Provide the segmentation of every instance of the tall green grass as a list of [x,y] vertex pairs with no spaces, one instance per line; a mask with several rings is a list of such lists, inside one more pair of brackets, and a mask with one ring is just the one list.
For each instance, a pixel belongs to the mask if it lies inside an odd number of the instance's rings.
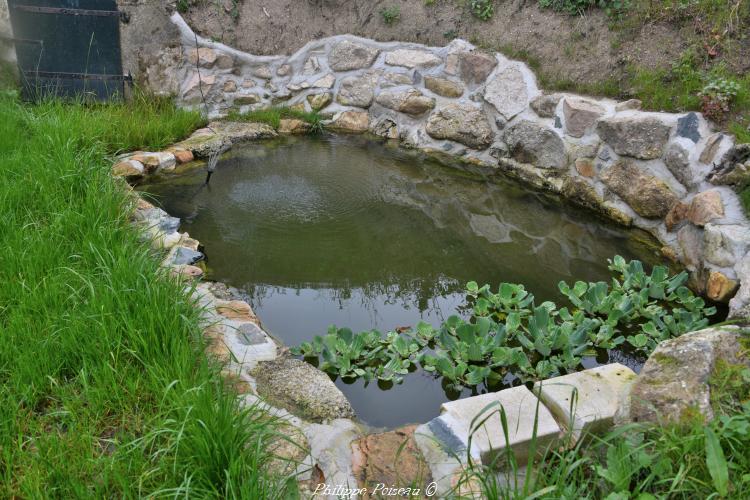
[[240,409],[235,394],[223,386],[216,366],[206,357],[196,309],[179,284],[160,271],[157,258],[140,239],[126,217],[132,201],[109,176],[110,154],[123,150],[160,148],[182,137],[203,122],[199,115],[174,109],[169,102],[140,95],[130,104],[98,105],[64,104],[52,101],[33,106],[20,104],[12,94],[0,94],[0,498],[95,498],[155,496],[269,498],[283,494],[276,479],[263,472],[274,427],[257,409]]

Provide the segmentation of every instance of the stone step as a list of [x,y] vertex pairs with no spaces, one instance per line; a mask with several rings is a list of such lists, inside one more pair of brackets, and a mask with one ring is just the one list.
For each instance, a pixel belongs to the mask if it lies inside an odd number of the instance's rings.
[[[468,398],[442,404],[442,417],[451,417],[448,422],[451,432],[471,451],[471,455],[479,457],[484,465],[490,465],[510,450],[518,464],[526,463],[532,454],[542,453],[560,437],[561,430],[550,412],[528,388],[520,386],[493,393]],[[507,428],[503,428],[501,412],[505,413]],[[535,419],[537,426],[534,433]]]
[[533,390],[565,430],[569,431],[574,443],[584,434],[605,432],[611,428],[619,403],[637,375],[630,368],[618,363],[614,363],[579,372],[542,381],[535,384]]

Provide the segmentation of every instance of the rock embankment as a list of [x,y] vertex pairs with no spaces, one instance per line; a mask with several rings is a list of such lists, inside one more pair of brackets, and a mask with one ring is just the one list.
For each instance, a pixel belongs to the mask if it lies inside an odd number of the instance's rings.
[[[662,242],[665,255],[682,263],[692,274],[694,287],[715,301],[726,302],[736,295],[731,307],[732,316],[743,315],[750,307],[750,291],[740,285],[750,281],[743,264],[750,249],[750,224],[732,187],[749,183],[747,145],[735,145],[732,137],[712,130],[712,126],[698,113],[671,114],[639,111],[639,101],[617,102],[562,93],[547,94],[539,88],[531,69],[498,53],[487,54],[459,39],[442,48],[395,42],[385,43],[344,35],[311,42],[292,56],[255,56],[197,37],[177,13],[171,19],[182,35],[182,57],[159,59],[151,73],[172,75],[171,82],[153,90],[177,93],[180,105],[204,109],[215,119],[234,111],[244,112],[276,105],[321,112],[330,131],[365,133],[399,141],[405,146],[454,157],[475,167],[500,171],[541,189],[551,191],[619,223],[646,229]],[[202,157],[219,141],[269,137],[276,133],[256,125],[222,125],[226,128],[257,127],[250,131],[204,130],[178,146]],[[153,171],[152,165],[140,165],[129,158],[118,167],[122,175],[141,175]],[[296,133],[304,129],[287,123],[280,132]]]

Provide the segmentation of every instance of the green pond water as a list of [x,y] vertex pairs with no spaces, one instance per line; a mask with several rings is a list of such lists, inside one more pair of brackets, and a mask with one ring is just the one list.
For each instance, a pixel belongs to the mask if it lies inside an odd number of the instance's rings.
[[[562,302],[556,286],[560,280],[609,280],[606,260],[616,254],[648,261],[655,259],[639,235],[609,225],[589,215],[500,179],[489,181],[408,152],[359,137],[327,136],[268,142],[237,147],[219,163],[208,187],[204,187],[205,170],[196,169],[139,187],[152,194],[167,212],[182,219],[181,229],[202,242],[207,258],[208,278],[241,289],[270,333],[291,346],[326,332],[328,325],[348,326],[355,330],[377,328],[384,331],[426,320],[436,325],[459,310],[464,301],[463,286],[470,280],[496,285],[503,281],[523,283],[540,301],[550,299]],[[472,393],[449,394],[433,376],[419,371],[407,376],[403,384],[390,387],[336,380],[362,420],[376,427],[391,427],[408,422],[424,422],[437,415],[442,402]],[[641,361],[616,350],[585,361],[587,366],[618,360],[638,369]]]

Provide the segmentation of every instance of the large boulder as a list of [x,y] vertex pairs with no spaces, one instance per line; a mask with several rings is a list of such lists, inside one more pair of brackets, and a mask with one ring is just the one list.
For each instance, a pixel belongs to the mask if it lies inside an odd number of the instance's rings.
[[586,134],[588,131],[600,117],[604,115],[605,109],[600,105],[590,101],[573,97],[566,97],[563,101],[563,112],[565,119],[565,128],[568,135],[579,138]]
[[507,129],[504,137],[513,158],[522,163],[528,163],[540,168],[555,169],[564,169],[567,165],[567,156],[564,142],[553,130],[528,120],[522,120]]
[[646,218],[662,218],[666,216],[672,207],[679,200],[675,194],[664,181],[653,175],[647,173],[628,160],[621,160],[602,172],[601,179],[607,187],[621,198],[638,214]]
[[352,76],[344,78],[341,83],[337,96],[337,102],[346,106],[353,106],[363,108],[369,108],[373,101],[375,94],[374,90],[378,75],[368,74],[357,77]]
[[326,374],[306,362],[292,358],[280,358],[273,361],[260,362],[250,374],[256,379],[258,394],[273,404],[279,406],[302,418],[317,422],[339,418],[349,418],[354,416],[354,412],[348,400]]
[[662,155],[670,133],[670,126],[653,117],[627,117],[625,118],[608,118],[599,121],[596,129],[601,139],[611,146],[617,154],[646,160],[660,158]]
[[350,42],[345,40],[335,45],[332,49],[328,57],[329,67],[335,71],[347,71],[359,69],[370,68],[380,52],[379,50],[359,43]]
[[413,116],[420,116],[435,107],[435,99],[425,96],[417,89],[411,88],[411,89],[399,91],[383,91],[376,97],[376,102],[382,106],[393,110]]
[[742,344],[748,341],[742,338],[741,330],[736,325],[705,329],[662,342],[650,356],[618,412],[616,422],[676,423],[699,416],[711,421],[714,415],[711,398],[713,388],[712,377],[721,364],[750,366],[750,360],[744,353],[748,351]]
[[445,139],[455,141],[476,149],[485,149],[491,145],[494,140],[494,133],[485,115],[481,109],[468,104],[450,104],[432,113],[427,121],[426,128],[427,134],[436,139]]
[[529,102],[528,88],[523,74],[516,64],[511,64],[502,70],[498,71],[495,75],[486,85],[484,93],[484,99],[495,107],[505,120],[509,120],[525,110]]

